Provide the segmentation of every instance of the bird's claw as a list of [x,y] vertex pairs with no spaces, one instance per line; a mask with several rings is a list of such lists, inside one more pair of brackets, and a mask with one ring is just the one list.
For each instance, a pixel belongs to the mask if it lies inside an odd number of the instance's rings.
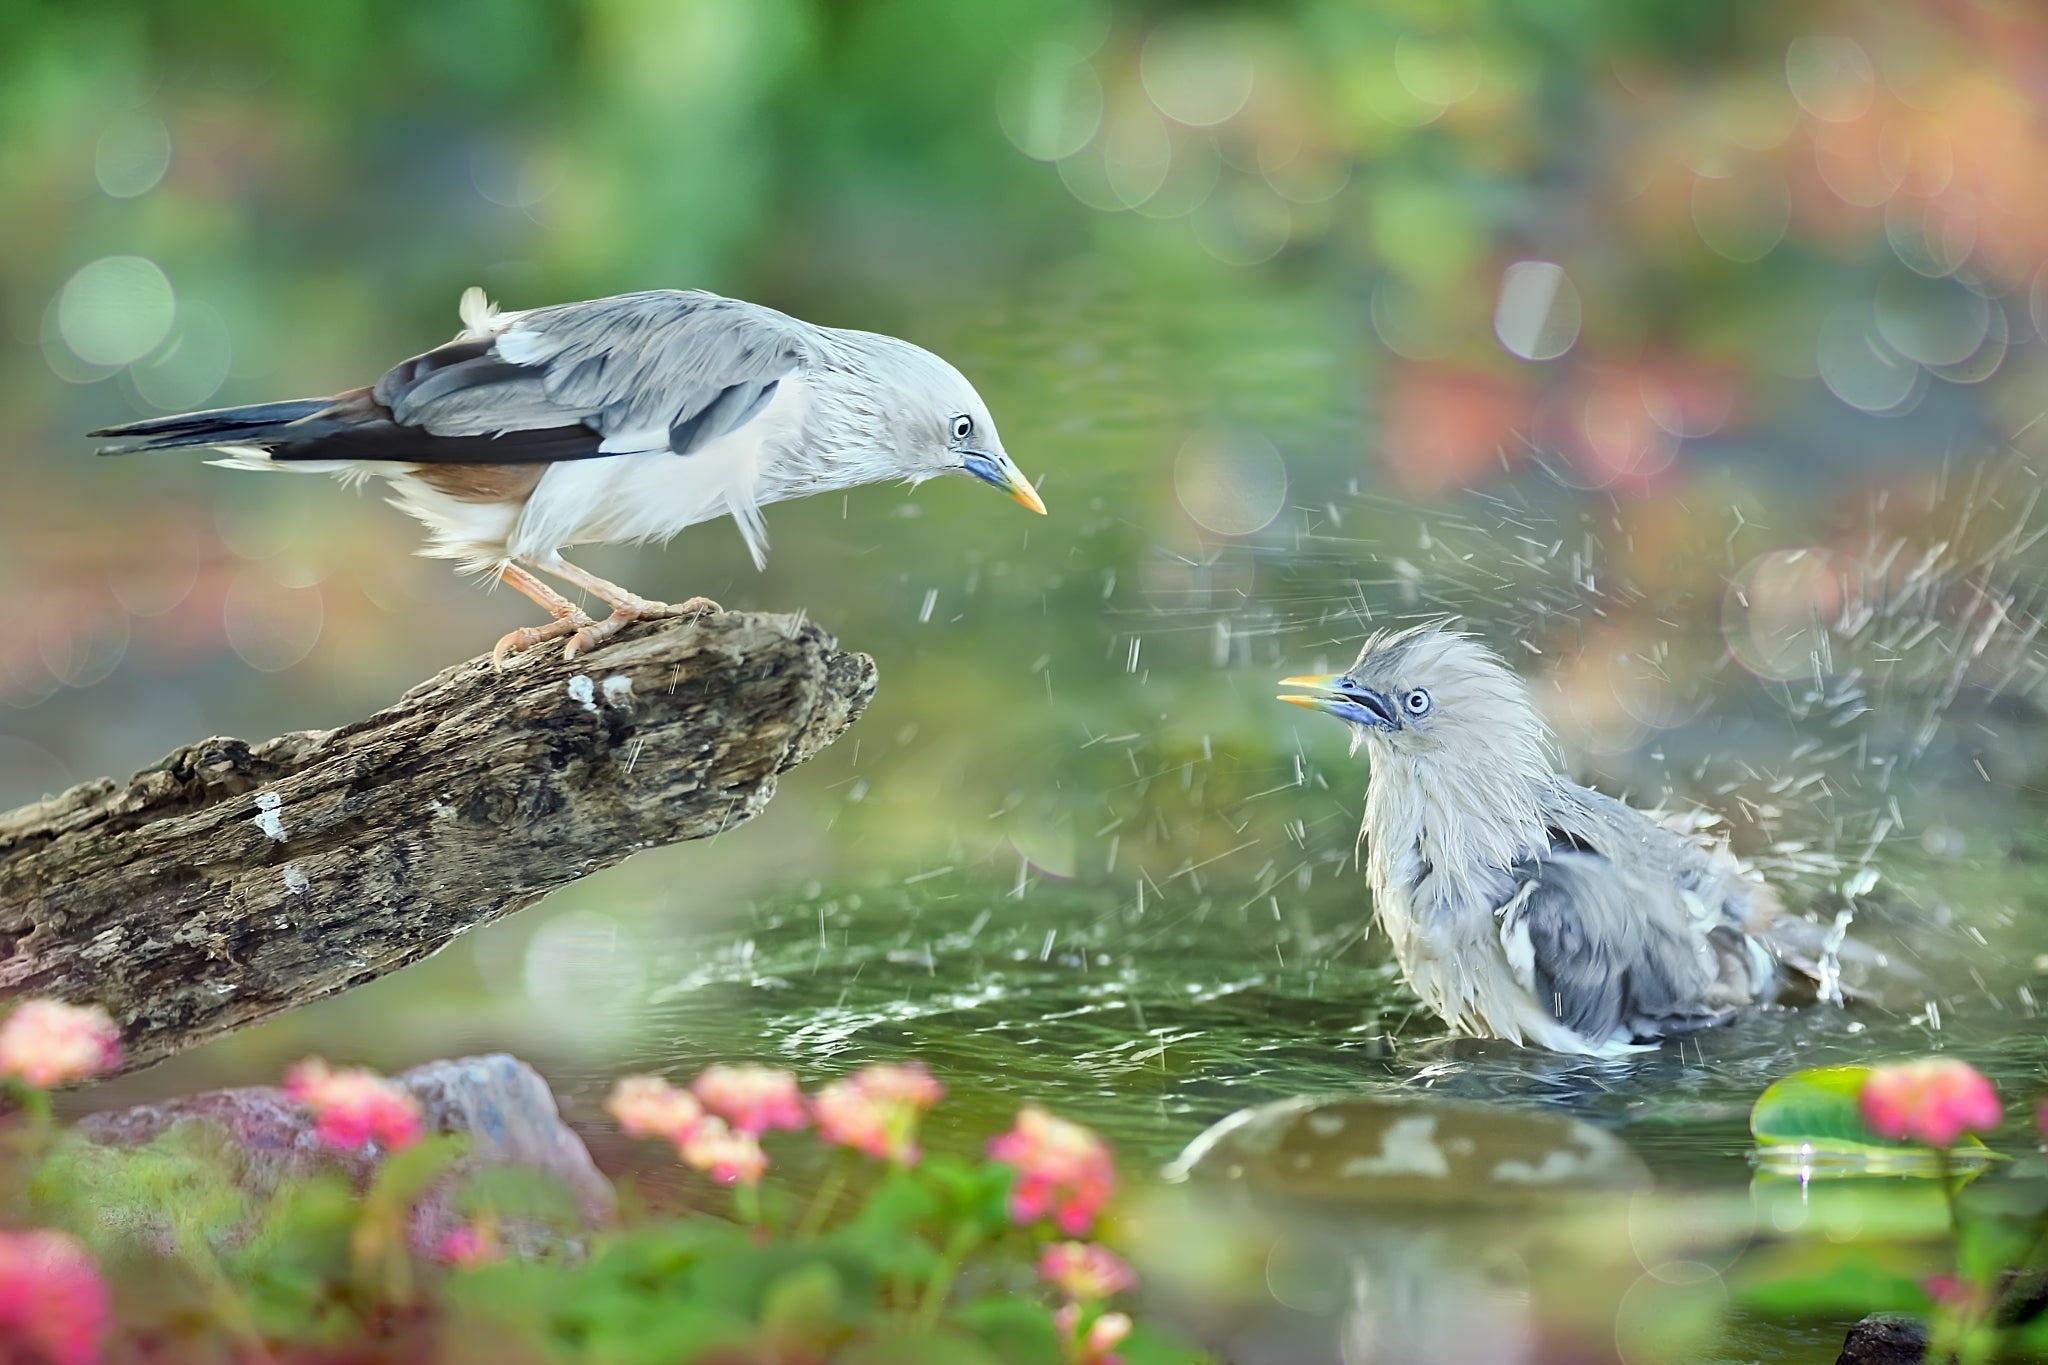
[[571,661],[598,648],[627,626],[637,621],[685,618],[700,619],[704,616],[721,613],[723,609],[718,603],[698,595],[678,604],[642,600],[621,606],[602,621],[588,621],[575,631],[564,650],[564,661]]
[[509,632],[498,641],[492,653],[494,667],[503,670],[513,655],[546,641],[577,632],[594,624],[592,618],[580,610],[571,615],[563,616],[541,626],[527,627]]

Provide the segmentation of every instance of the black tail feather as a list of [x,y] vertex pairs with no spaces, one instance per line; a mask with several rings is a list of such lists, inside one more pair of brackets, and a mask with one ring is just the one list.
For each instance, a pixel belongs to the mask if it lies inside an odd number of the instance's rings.
[[106,455],[241,442],[258,444],[275,429],[316,415],[334,406],[337,400],[329,397],[267,403],[154,418],[88,432],[91,438],[116,438],[98,452]]
[[399,424],[369,390],[354,390],[336,397],[296,400],[153,418],[91,432],[89,436],[117,438],[98,453],[114,455],[179,448],[229,445],[261,447],[277,462],[350,460],[408,463],[544,463],[601,457],[602,437],[589,426],[576,422],[557,427],[461,435],[443,435]]

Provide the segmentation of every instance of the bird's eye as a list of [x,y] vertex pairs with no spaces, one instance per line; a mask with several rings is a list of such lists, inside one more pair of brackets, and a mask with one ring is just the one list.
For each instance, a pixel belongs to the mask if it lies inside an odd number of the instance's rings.
[[1431,709],[1432,701],[1428,691],[1421,689],[1416,689],[1407,693],[1403,703],[1407,713],[1417,717],[1427,714]]
[[965,441],[973,434],[974,424],[971,417],[964,415],[954,417],[952,424],[952,439],[957,442]]

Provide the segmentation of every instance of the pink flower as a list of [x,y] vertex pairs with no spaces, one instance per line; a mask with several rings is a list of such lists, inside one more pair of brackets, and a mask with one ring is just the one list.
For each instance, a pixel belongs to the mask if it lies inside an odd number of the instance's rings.
[[914,1137],[922,1114],[943,1099],[944,1089],[919,1062],[900,1064],[877,1064],[828,1085],[812,1101],[819,1132],[826,1140],[899,1165],[914,1165],[921,1156]]
[[740,1131],[757,1135],[773,1128],[800,1129],[808,1120],[795,1077],[787,1071],[755,1065],[735,1066],[717,1065],[704,1070],[691,1085],[702,1105]]
[[1013,1128],[990,1142],[990,1156],[1017,1169],[1018,1176],[1009,1201],[1012,1220],[1023,1225],[1048,1216],[1068,1237],[1086,1236],[1115,1187],[1115,1171],[1108,1149],[1090,1129],[1053,1116],[1037,1106],[1029,1104],[1019,1111]]
[[323,1142],[338,1149],[356,1150],[374,1141],[390,1152],[400,1151],[416,1143],[421,1135],[421,1109],[418,1100],[399,1084],[360,1068],[334,1069],[318,1058],[309,1058],[293,1066],[286,1074],[284,1088],[288,1097],[306,1106],[316,1118],[316,1132]]
[[1100,1245],[1069,1241],[1052,1245],[1045,1250],[1037,1264],[1040,1277],[1059,1288],[1071,1300],[1087,1302],[1107,1298],[1132,1288],[1136,1283],[1136,1276],[1124,1261]]
[[1875,1133],[1886,1138],[1908,1140],[1932,1147],[1950,1147],[1966,1132],[1990,1130],[2002,1120],[2001,1106],[1993,1084],[1965,1062],[1935,1058],[1877,1068],[1864,1080],[1858,1103],[1864,1123]]
[[11,1343],[28,1348],[23,1358],[47,1361],[51,1365],[88,1365],[97,1360],[110,1320],[109,1294],[90,1256],[72,1240],[56,1231],[36,1230],[21,1232],[0,1232],[0,1343]]
[[1931,1299],[1952,1309],[1963,1309],[1973,1307],[1977,1297],[1971,1288],[1956,1276],[1943,1274],[1927,1277],[1921,1286]]
[[753,1133],[734,1130],[718,1117],[705,1117],[679,1145],[680,1159],[693,1168],[708,1173],[716,1183],[724,1185],[757,1185],[769,1162]]
[[503,1251],[493,1229],[472,1224],[453,1229],[440,1239],[434,1250],[435,1258],[445,1264],[460,1267],[474,1267],[502,1259]]
[[1101,1314],[1090,1325],[1085,1335],[1080,1334],[1081,1305],[1070,1302],[1057,1311],[1054,1316],[1056,1327],[1061,1338],[1070,1344],[1069,1355],[1078,1365],[1120,1365],[1121,1357],[1110,1352],[1132,1331],[1132,1321],[1126,1314],[1115,1312]]
[[639,1075],[622,1078],[616,1082],[605,1106],[627,1134],[636,1137],[657,1137],[681,1145],[704,1118],[703,1108],[694,1097],[659,1077]]
[[32,999],[19,1004],[0,1024],[0,1076],[14,1077],[37,1089],[86,1078],[112,1069],[120,1060],[119,1033],[108,1014],[97,1006],[75,1006],[51,999]]

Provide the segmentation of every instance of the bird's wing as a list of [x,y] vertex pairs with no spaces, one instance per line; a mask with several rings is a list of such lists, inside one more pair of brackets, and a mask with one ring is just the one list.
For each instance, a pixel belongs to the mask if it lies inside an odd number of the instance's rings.
[[[490,462],[516,462],[524,458],[518,434],[582,426],[596,436],[588,455],[667,450],[685,455],[744,425],[768,405],[779,383],[806,368],[816,356],[813,334],[804,324],[770,309],[697,291],[651,291],[497,316],[465,304],[466,332],[451,343],[394,366],[371,392],[398,425],[440,437],[495,437]],[[555,459],[561,456],[539,452],[529,458]]]
[[1593,789],[1571,785],[1563,792],[1553,824],[1576,840],[1609,857],[1625,857],[1648,866],[1700,900],[1716,923],[1725,923],[1745,933],[1762,932],[1780,913],[1780,902],[1768,884],[1730,850],[1725,840],[1712,832],[1719,818],[1703,812],[1679,811],[1643,812]]
[[1566,844],[1512,867],[1515,890],[1501,912],[1500,937],[1514,972],[1544,1010],[1578,1034],[1596,1042],[1640,1040],[1717,1023],[1728,1017],[1731,1002],[1716,999],[1712,952],[1692,930],[1677,890],[1601,856]]

